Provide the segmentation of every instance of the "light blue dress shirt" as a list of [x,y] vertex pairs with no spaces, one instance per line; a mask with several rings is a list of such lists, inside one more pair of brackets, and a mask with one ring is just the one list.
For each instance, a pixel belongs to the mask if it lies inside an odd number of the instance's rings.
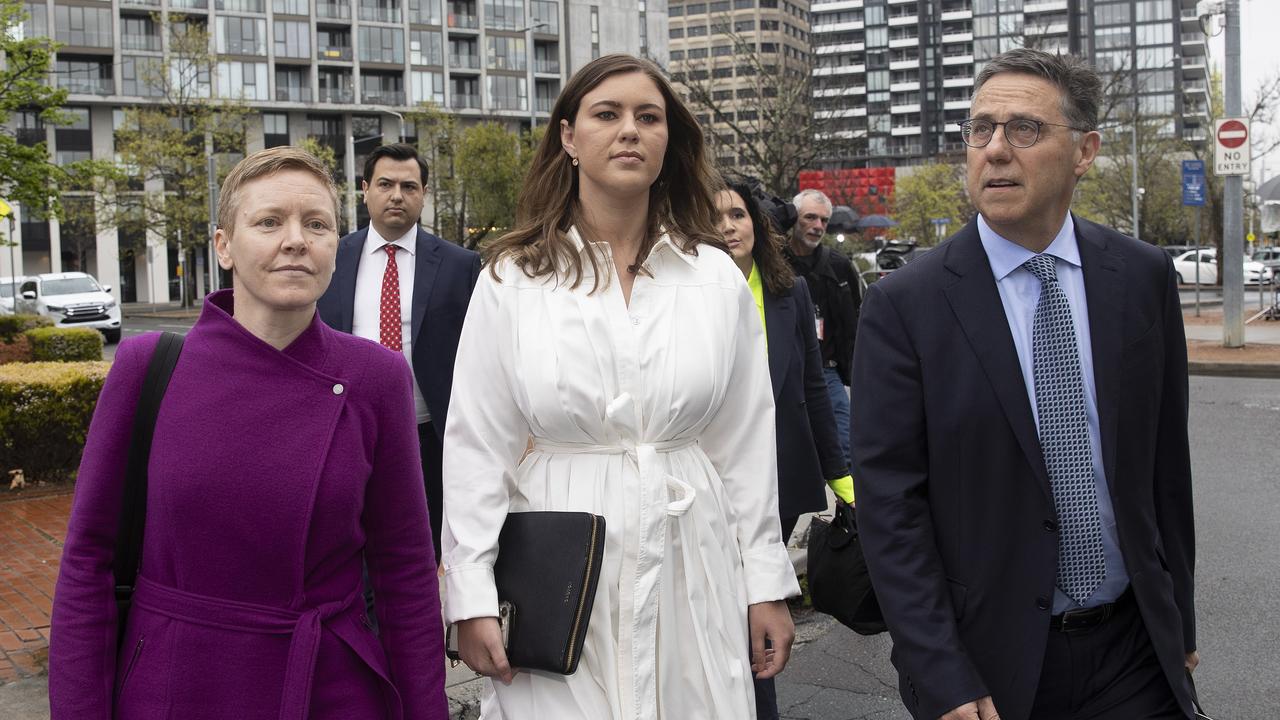
[[[1106,573],[1103,583],[1084,603],[1085,608],[1115,601],[1130,583],[1119,545],[1114,513],[1102,460],[1098,409],[1084,276],[1072,216],[1068,213],[1059,232],[1043,253],[1054,256],[1058,281],[1068,300],[1072,311],[1083,378],[1088,426],[1101,524]],[[1040,281],[1022,265],[1036,254],[997,234],[979,214],[977,224],[981,242],[989,260],[1013,339],[1031,408],[1038,428],[1038,411],[1035,394],[1032,341],[1034,316],[1041,289]],[[1080,606],[1056,588],[1052,613],[1057,614]]]

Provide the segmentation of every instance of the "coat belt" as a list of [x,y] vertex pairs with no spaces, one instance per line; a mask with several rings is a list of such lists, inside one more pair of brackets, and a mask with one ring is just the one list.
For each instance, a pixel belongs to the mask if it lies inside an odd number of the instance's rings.
[[352,609],[360,609],[356,600],[362,597],[358,588],[342,600],[325,603],[306,610],[294,610],[196,594],[176,589],[139,576],[133,601],[136,606],[179,621],[241,632],[291,636],[285,671],[279,718],[283,720],[304,720],[308,717],[314,671],[317,659],[322,624]]

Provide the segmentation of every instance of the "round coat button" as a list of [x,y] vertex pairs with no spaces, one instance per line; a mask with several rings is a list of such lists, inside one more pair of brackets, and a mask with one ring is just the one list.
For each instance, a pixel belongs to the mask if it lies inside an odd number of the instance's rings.
[[336,384],[332,387],[332,391],[334,395],[339,395],[343,394],[344,390],[344,386],[341,384]]
[[1050,607],[1050,603],[1048,599],[1042,596],[1043,597],[1037,597],[1036,601],[1036,605],[1038,609],[1043,610],[1048,610]]
[[1051,532],[1056,532],[1058,528],[1058,523],[1052,519],[1044,521],[1043,526],[1046,531]]

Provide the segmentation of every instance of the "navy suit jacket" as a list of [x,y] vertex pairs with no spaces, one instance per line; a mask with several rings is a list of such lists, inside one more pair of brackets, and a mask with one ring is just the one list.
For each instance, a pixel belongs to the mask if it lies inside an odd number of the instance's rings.
[[[444,434],[458,342],[469,301],[481,267],[480,256],[476,253],[445,241],[419,227],[417,233],[414,284],[411,303],[412,365],[415,378],[431,413],[433,429],[442,442]],[[329,287],[319,300],[317,307],[323,322],[336,329],[348,333],[352,332],[356,277],[368,231],[367,227],[341,238],[337,252],[336,270]]]
[[796,277],[794,286],[784,295],[775,295],[765,289],[763,295],[769,366],[776,409],[776,426],[780,519],[826,509],[825,481],[844,476],[847,472],[823,373],[820,347],[816,332],[814,308],[804,278]]
[[[990,693],[1003,720],[1027,720],[1033,702],[1047,642],[1058,555],[1057,516],[1027,392],[997,286],[973,221],[943,245],[871,286],[863,305],[854,360],[851,435],[859,528],[872,579],[895,644],[892,654],[904,703],[916,718],[936,718],[955,707]],[[1190,689],[1183,672],[1184,654],[1196,648],[1193,594],[1194,536],[1187,424],[1187,364],[1180,304],[1171,260],[1163,250],[1076,217],[1075,228],[1083,267],[1099,412],[1102,456],[1116,518],[1120,547],[1139,608],[1160,663],[1182,707],[1191,716]]]

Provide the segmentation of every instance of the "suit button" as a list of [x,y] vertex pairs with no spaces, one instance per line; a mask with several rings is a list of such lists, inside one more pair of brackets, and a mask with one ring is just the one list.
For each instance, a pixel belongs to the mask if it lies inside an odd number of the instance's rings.
[[1037,597],[1036,601],[1036,605],[1039,610],[1048,610],[1050,607],[1050,603],[1048,599],[1042,596],[1043,597]]
[[1046,531],[1051,532],[1056,532],[1058,529],[1058,523],[1054,520],[1051,519],[1044,521],[1043,526]]

